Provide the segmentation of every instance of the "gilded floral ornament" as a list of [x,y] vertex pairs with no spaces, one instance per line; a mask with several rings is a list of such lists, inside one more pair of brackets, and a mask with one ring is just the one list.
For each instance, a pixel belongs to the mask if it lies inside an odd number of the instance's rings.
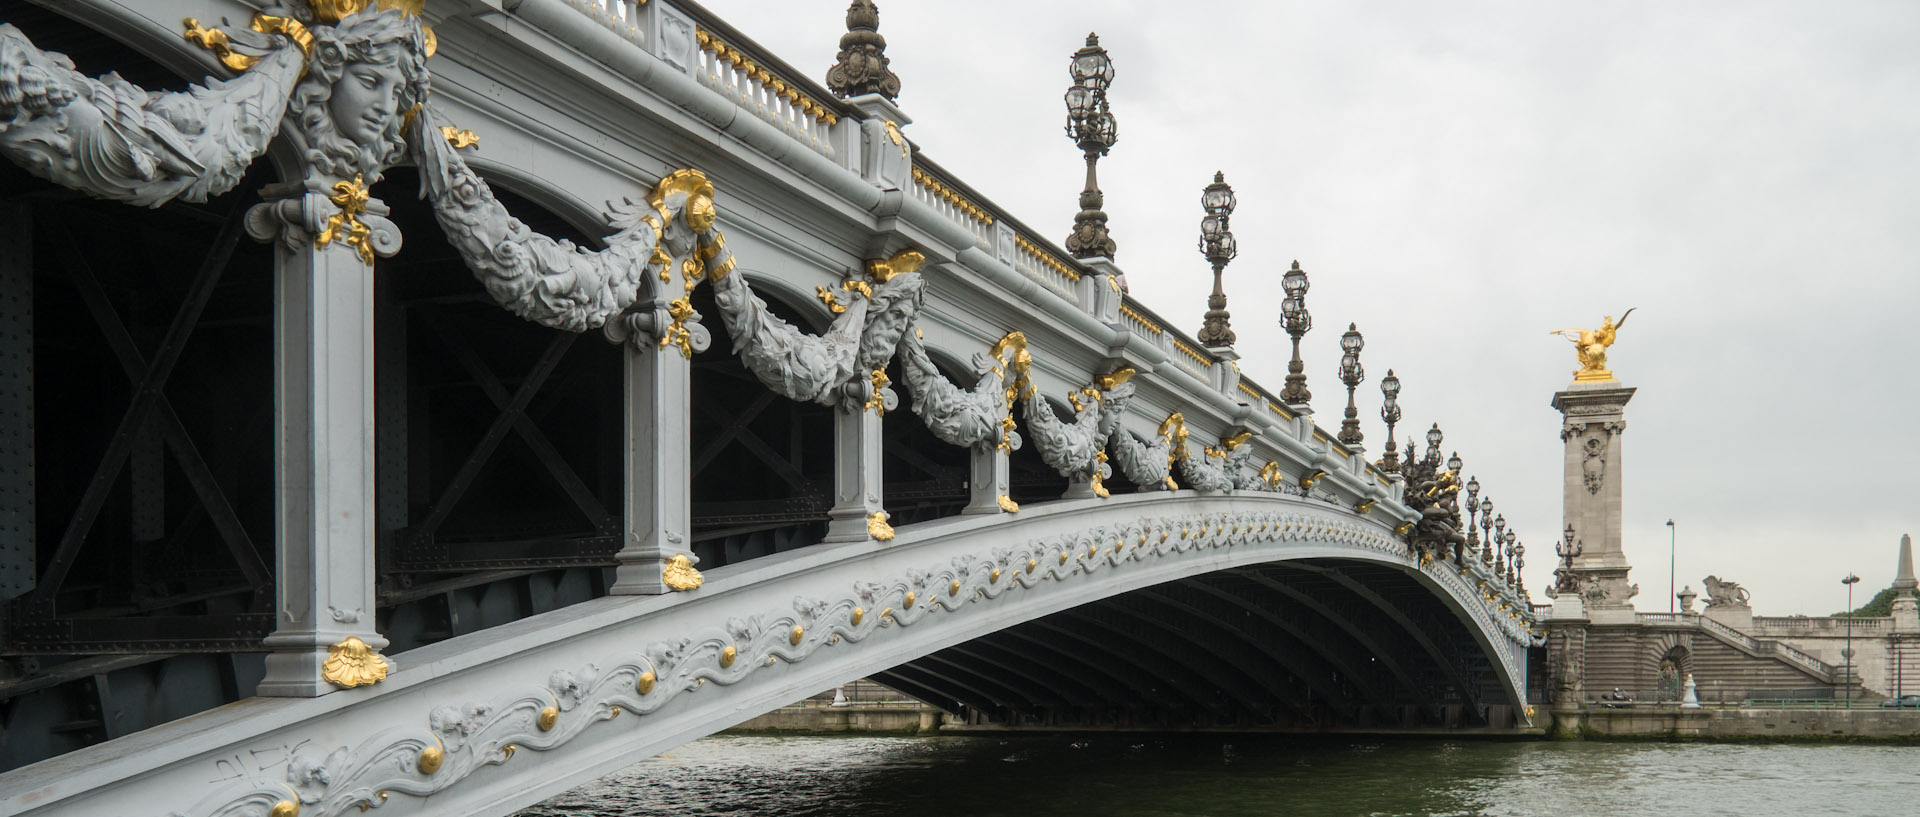
[[447,141],[449,145],[457,149],[462,149],[477,146],[479,142],[479,138],[475,132],[469,129],[458,129],[452,126],[441,126],[439,130],[443,138]]
[[334,195],[327,198],[338,210],[327,218],[325,228],[314,236],[314,245],[322,249],[337,238],[352,248],[364,264],[372,265],[374,257],[370,228],[358,219],[366,212],[369,194],[362,177],[357,175],[352,181],[340,181],[333,186]]
[[687,554],[675,554],[667,562],[662,571],[662,581],[670,588],[676,591],[689,591],[699,588],[703,582],[703,577],[695,568]]
[[920,271],[926,260],[923,254],[915,250],[909,249],[897,253],[884,260],[870,260],[866,262],[866,270],[873,282],[883,284],[889,282],[895,275]]
[[1004,512],[1016,514],[1020,512],[1020,506],[1007,495],[1001,493],[997,500],[998,505]]
[[325,681],[342,688],[352,688],[376,683],[386,678],[389,671],[389,664],[374,649],[357,637],[350,637],[329,647],[329,656],[322,665],[321,676]]
[[875,511],[867,517],[867,528],[869,536],[876,540],[887,541],[894,539],[895,531],[888,523],[888,514],[884,511]]

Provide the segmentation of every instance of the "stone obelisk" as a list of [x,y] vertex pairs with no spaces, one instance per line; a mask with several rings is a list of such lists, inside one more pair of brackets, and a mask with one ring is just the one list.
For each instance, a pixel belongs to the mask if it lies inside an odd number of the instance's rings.
[[1596,624],[1633,623],[1632,599],[1638,588],[1627,581],[1630,568],[1622,549],[1622,437],[1626,428],[1623,409],[1636,390],[1620,383],[1606,367],[1606,352],[1626,314],[1617,325],[1610,315],[1599,330],[1560,330],[1575,344],[1580,366],[1571,385],[1555,394],[1551,405],[1563,414],[1561,437],[1565,446],[1563,481],[1563,515],[1581,544],[1581,554],[1571,564],[1589,620]]

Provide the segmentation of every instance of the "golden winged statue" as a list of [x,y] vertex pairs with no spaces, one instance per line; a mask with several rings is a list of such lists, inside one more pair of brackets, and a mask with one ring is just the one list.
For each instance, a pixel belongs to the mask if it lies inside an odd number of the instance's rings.
[[1634,309],[1629,307],[1617,323],[1608,315],[1599,329],[1566,329],[1554,330],[1549,333],[1564,336],[1573,342],[1580,367],[1574,373],[1574,382],[1595,382],[1616,380],[1607,366],[1607,349],[1615,342],[1617,331]]

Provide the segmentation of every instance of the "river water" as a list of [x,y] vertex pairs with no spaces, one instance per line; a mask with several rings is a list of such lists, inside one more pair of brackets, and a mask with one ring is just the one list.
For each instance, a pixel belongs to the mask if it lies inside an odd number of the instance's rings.
[[1347,815],[1548,815],[1572,817],[1650,814],[1680,816],[1920,815],[1920,746],[1367,739],[1084,737],[778,737],[719,736],[698,741],[526,810],[519,817],[656,817],[666,815],[922,817],[1059,816],[1204,817]]

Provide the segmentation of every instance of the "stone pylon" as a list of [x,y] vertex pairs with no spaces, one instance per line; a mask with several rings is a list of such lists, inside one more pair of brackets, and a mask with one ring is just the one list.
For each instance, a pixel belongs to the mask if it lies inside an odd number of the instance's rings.
[[1608,618],[1622,618],[1624,624],[1633,621],[1631,600],[1638,588],[1627,581],[1630,568],[1622,549],[1622,436],[1625,430],[1624,407],[1636,391],[1613,380],[1575,383],[1556,393],[1551,404],[1564,415],[1561,437],[1565,445],[1563,500],[1564,522],[1573,527],[1576,538],[1582,542],[1582,555],[1573,561],[1571,569],[1579,584],[1586,610],[1595,623],[1607,623]]
[[1903,533],[1900,543],[1896,575],[1892,587],[1895,593],[1891,608],[1891,614],[1895,631],[1905,633],[1920,632],[1920,598],[1916,598],[1916,590],[1920,588],[1914,569],[1911,536]]

